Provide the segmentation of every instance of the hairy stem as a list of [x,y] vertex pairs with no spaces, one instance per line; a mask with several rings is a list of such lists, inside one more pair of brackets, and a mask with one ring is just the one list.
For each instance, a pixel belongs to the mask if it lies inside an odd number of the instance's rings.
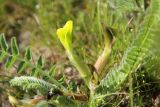
[[81,76],[84,80],[87,86],[90,87],[90,86],[89,83],[90,85],[91,75],[92,77],[89,67],[82,61],[84,60],[80,60],[82,59],[76,55],[72,50],[68,50],[70,51],[67,51],[68,56],[73,65],[76,67],[79,72]]

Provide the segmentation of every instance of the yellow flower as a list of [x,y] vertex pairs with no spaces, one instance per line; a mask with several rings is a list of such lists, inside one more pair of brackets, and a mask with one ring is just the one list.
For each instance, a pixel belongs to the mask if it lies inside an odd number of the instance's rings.
[[59,28],[57,31],[58,38],[59,38],[61,42],[65,49],[66,48],[68,50],[72,49],[72,36],[73,22],[70,20],[68,21],[67,22],[64,26],[63,28]]

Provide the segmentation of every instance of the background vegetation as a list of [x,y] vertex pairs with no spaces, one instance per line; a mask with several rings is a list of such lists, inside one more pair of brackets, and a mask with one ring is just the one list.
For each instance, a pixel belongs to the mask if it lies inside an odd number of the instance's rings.
[[[89,90],[75,67],[70,61],[56,33],[58,28],[62,27],[68,20],[73,20],[73,48],[77,56],[93,71],[98,68],[99,71],[103,71],[98,75],[98,79],[103,81],[95,81],[99,86],[96,91],[97,94],[93,96],[92,100],[97,99],[101,99],[93,101],[95,106],[106,107],[160,107],[160,72],[160,53],[159,44],[160,38],[159,36],[160,18],[159,14],[160,0],[0,0],[0,33],[4,33],[5,37],[1,35],[0,82],[0,106],[5,107],[17,106],[21,107],[40,107],[54,106],[59,107],[84,107],[92,104],[88,104]],[[99,64],[100,67],[97,66],[96,62],[104,51],[106,53],[105,49],[111,51],[106,57],[106,62]],[[127,77],[117,76],[116,72],[124,71]],[[132,67],[132,60],[126,60],[130,54],[134,60],[133,65]],[[3,57],[3,52],[6,51],[5,57]],[[123,82],[119,87],[118,82]],[[15,59],[17,59],[12,63],[11,59]],[[147,42],[143,42],[147,37]],[[4,48],[6,44],[9,48]],[[115,76],[118,80],[113,80]],[[112,75],[107,77],[105,74]],[[153,2],[154,5],[150,6]],[[65,94],[60,91],[66,92]],[[18,56],[13,58],[12,56]],[[110,88],[107,87],[108,84]]]

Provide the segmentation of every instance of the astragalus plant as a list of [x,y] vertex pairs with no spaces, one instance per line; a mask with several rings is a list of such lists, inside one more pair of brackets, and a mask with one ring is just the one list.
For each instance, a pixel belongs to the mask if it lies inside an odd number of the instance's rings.
[[[105,105],[107,101],[106,100],[107,96],[118,91],[124,83],[128,76],[132,73],[136,72],[150,51],[154,42],[154,38],[159,35],[155,33],[158,29],[157,25],[158,26],[160,22],[160,0],[151,0],[150,6],[144,14],[136,17],[137,21],[144,16],[143,21],[140,21],[138,26],[136,26],[136,30],[132,30],[131,34],[134,38],[132,39],[131,43],[126,50],[118,66],[110,69],[110,71],[105,72],[104,69],[105,65],[109,63],[109,57],[112,53],[113,42],[116,37],[113,37],[112,40],[108,40],[105,46],[102,54],[100,55],[95,63],[95,69],[91,69],[79,55],[75,52],[72,35],[73,26],[73,22],[71,20],[66,23],[63,27],[57,30],[57,34],[60,41],[66,51],[67,54],[70,61],[73,65],[78,71],[81,77],[84,81],[83,88],[83,93],[79,93],[69,90],[69,86],[62,84],[58,81],[52,76],[52,70],[49,72],[45,72],[43,68],[43,62],[41,56],[35,66],[34,66],[30,76],[26,76],[14,77],[10,82],[12,86],[17,86],[21,87],[25,90],[31,90],[35,89],[39,91],[42,95],[46,95],[48,92],[52,94],[52,97],[48,99],[46,103],[55,105],[59,107],[96,107]],[[14,63],[17,58],[19,54],[16,43],[14,38],[13,40],[13,46],[11,58],[9,58],[7,62],[6,67],[10,67]],[[18,72],[22,73],[24,69],[28,66],[28,62],[33,59],[31,59],[31,55],[29,50],[27,50],[24,60],[20,61]],[[5,41],[3,35],[1,38],[1,46],[2,48],[1,53],[2,57],[6,56],[8,52],[8,46]],[[129,106],[134,106],[132,99]],[[131,32],[127,28],[125,32]]]

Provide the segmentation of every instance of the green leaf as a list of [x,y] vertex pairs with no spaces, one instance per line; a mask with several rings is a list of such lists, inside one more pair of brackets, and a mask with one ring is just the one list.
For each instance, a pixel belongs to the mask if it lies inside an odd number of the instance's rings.
[[42,56],[40,56],[37,62],[36,67],[35,66],[32,70],[31,76],[38,76],[44,65],[43,61]]
[[16,61],[17,57],[11,56],[7,59],[6,66],[7,69],[11,68],[15,61]]
[[[19,50],[17,44],[16,38],[14,36],[11,40],[11,46],[12,56],[10,56],[7,60],[6,67],[7,69],[11,68],[15,61],[16,61],[17,57],[19,54]],[[4,47],[6,52],[8,49],[5,47],[7,47],[6,44],[5,38],[3,38],[5,37],[1,38],[1,43],[3,40]]]
[[54,92],[54,89],[58,89],[59,88],[55,85],[47,82],[41,79],[39,79],[35,77],[26,76],[22,76],[20,77],[16,77],[10,81],[10,84],[13,86],[18,86],[26,90],[30,90],[31,89],[36,91],[37,90],[42,91],[40,92],[45,92],[46,93],[47,92],[52,88]]
[[25,58],[27,61],[31,61],[32,60],[32,56],[30,48],[27,48],[25,52]]
[[27,64],[26,63],[25,61],[21,61],[18,66],[17,72],[20,73],[22,73],[24,69],[25,69]]
[[42,56],[40,56],[37,62],[37,67],[42,68],[44,65],[43,61]]
[[11,46],[12,54],[16,56],[18,56],[19,55],[19,51],[16,39],[14,36],[11,40]]
[[55,64],[54,67],[53,65],[49,71],[49,74],[51,77],[55,75],[56,68]]
[[35,76],[36,72],[36,68],[33,68],[31,74],[29,75],[34,76]]
[[38,69],[36,69],[36,70],[32,72],[34,73],[33,76],[35,77],[39,77],[40,75],[40,73]]
[[5,38],[4,34],[1,34],[0,37],[0,43],[2,48],[6,53],[8,50],[8,45]]
[[6,52],[2,51],[0,51],[0,61],[1,63],[4,59],[6,55]]

